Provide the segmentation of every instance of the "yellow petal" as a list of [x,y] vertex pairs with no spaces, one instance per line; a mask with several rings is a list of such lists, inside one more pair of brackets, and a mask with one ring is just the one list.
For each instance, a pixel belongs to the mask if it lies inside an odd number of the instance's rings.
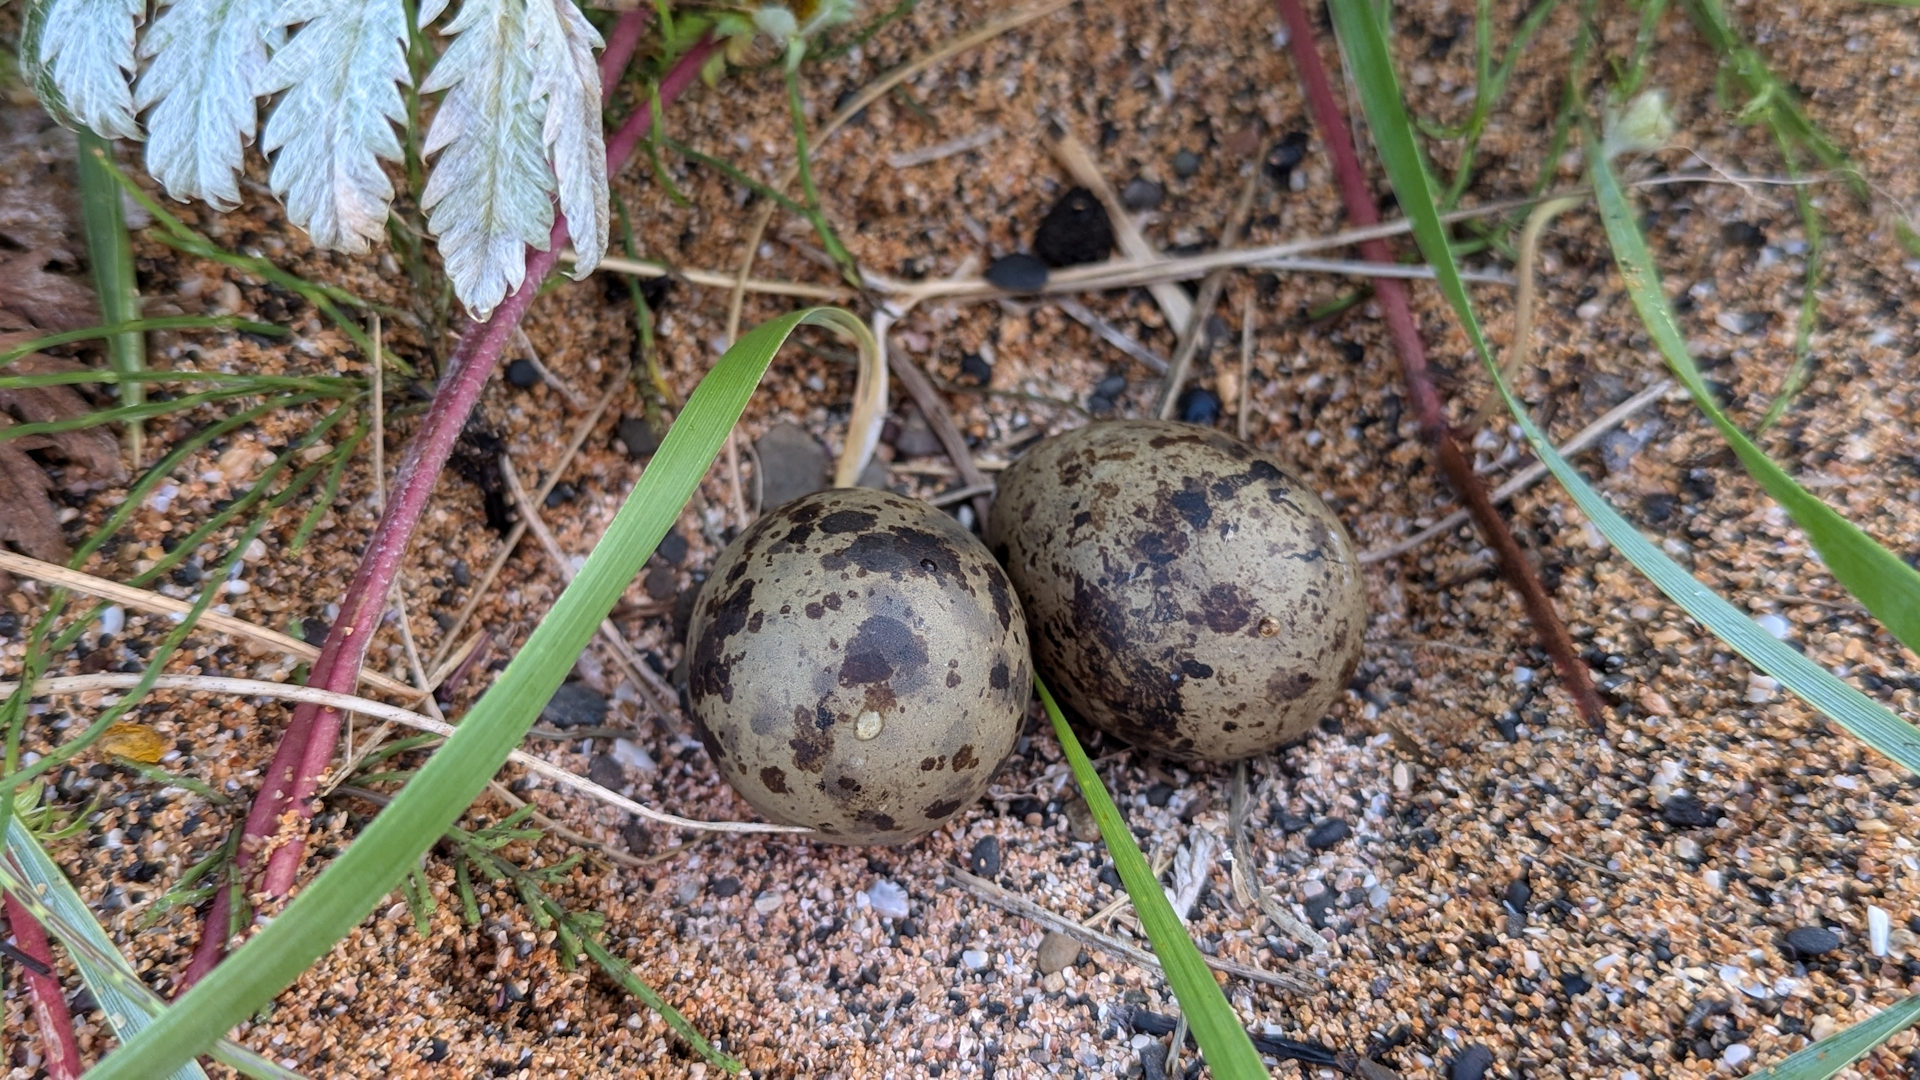
[[168,744],[166,739],[150,727],[134,723],[116,723],[109,728],[98,745],[103,752],[147,764],[157,763],[165,752]]

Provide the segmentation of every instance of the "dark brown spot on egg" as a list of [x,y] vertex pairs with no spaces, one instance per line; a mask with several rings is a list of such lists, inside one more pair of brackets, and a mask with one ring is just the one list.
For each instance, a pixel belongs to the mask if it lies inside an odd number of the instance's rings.
[[777,794],[788,794],[785,771],[776,766],[768,766],[761,769],[759,774],[762,784],[770,791]]
[[946,685],[949,689],[956,688],[963,682],[961,674],[956,670],[950,670],[947,675],[945,681]]
[[926,757],[921,761],[920,766],[921,771],[934,771],[939,763],[932,757]]
[[975,767],[980,763],[974,752],[972,744],[965,744],[953,756],[953,767],[955,772],[969,770]]
[[860,811],[856,816],[856,820],[881,832],[890,832],[897,831],[898,827],[893,817],[886,813],[869,809]]
[[959,798],[941,800],[928,804],[922,811],[923,816],[929,821],[941,821],[947,818],[959,810],[963,804]]
[[928,663],[925,641],[898,619],[884,615],[872,615],[862,622],[854,636],[847,644],[846,655],[839,669],[839,685],[846,687],[883,683],[909,671],[917,673]]
[[1277,672],[1267,681],[1268,698],[1276,703],[1296,699],[1310,691],[1317,681],[1311,673],[1300,671]]
[[1237,632],[1250,621],[1252,605],[1246,593],[1234,584],[1214,584],[1201,596],[1199,616],[1188,614],[1188,622],[1204,621],[1206,627],[1216,633],[1225,634]]
[[821,532],[828,535],[836,535],[857,532],[872,528],[877,520],[874,514],[866,511],[849,509],[836,511],[821,518],[817,524]]
[[990,686],[995,689],[1003,690],[1009,688],[1010,682],[1010,671],[1005,657],[1001,657],[995,663],[990,674]]

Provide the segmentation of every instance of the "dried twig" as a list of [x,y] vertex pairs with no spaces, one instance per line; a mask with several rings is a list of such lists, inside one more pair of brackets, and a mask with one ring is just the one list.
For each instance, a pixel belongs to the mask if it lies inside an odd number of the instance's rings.
[[1169,367],[1167,360],[1127,335],[1111,323],[1094,312],[1074,296],[1062,295],[1054,301],[1056,308],[1086,326],[1102,339],[1158,375],[1165,375]]
[[[1151,952],[1094,930],[1072,920],[1054,913],[988,880],[956,867],[949,867],[946,872],[954,880],[984,900],[1011,913],[1091,947],[1157,971],[1162,970],[1159,959]],[[1298,977],[1240,964],[1201,954],[1201,958],[1209,968],[1243,979],[1304,994],[1315,993],[1319,988],[1313,983]]]
[[[1072,175],[1076,182],[1090,190],[1103,205],[1112,224],[1116,243],[1123,255],[1135,261],[1157,261],[1159,254],[1141,232],[1083,143],[1056,118],[1054,137],[1048,144],[1055,158]],[[1169,279],[1149,284],[1149,291],[1160,308],[1169,328],[1177,335],[1185,335],[1194,319],[1195,304],[1177,284]]]
[[[191,675],[162,675],[155,680],[151,688],[250,697],[264,697],[325,707],[338,711],[352,711],[444,737],[453,735],[453,726],[419,713],[369,699],[314,688],[261,680]],[[516,750],[509,752],[508,761],[546,779],[631,814],[662,825],[720,833],[810,835],[814,831],[803,827],[746,822],[704,822],[654,810],[535,756]],[[109,673],[93,675],[42,678],[31,688],[36,695],[76,694],[93,691],[123,689],[136,685],[142,677],[137,674]],[[0,682],[0,693],[12,693],[18,684]]]
[[[1159,419],[1171,418],[1181,388],[1225,283],[1226,269],[1211,271],[1204,279],[1193,302],[1194,316],[1182,333],[1154,411]],[[1222,247],[1231,247],[1237,244],[1259,189],[1261,174],[1259,166],[1249,164],[1246,168],[1247,175],[1241,193],[1225,226],[1220,242]]]
[[[1401,361],[1409,396],[1415,405],[1423,433],[1453,487],[1467,505],[1484,538],[1496,552],[1579,712],[1595,729],[1605,726],[1605,710],[1591,678],[1537,573],[1491,500],[1451,433],[1440,397],[1427,367],[1424,346],[1402,282],[1380,277],[1373,285]],[[1364,227],[1378,222],[1378,212],[1318,49],[1318,38],[1301,0],[1276,0],[1289,32],[1289,47],[1324,144],[1329,152],[1349,216]],[[1370,240],[1360,245],[1363,256],[1371,262],[1394,262],[1384,240]]]

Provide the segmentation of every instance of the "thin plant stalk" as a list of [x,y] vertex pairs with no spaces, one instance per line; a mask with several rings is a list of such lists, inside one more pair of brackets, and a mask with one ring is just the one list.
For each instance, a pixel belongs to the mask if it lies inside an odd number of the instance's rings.
[[[83,127],[78,133],[77,167],[84,229],[91,272],[104,321],[124,324],[140,318],[140,300],[119,185],[105,163],[112,151],[112,143]],[[137,331],[125,331],[108,338],[108,359],[113,370],[124,375],[138,374],[145,368],[144,338]],[[133,469],[138,469],[143,456],[143,427],[137,419],[126,426],[126,442]],[[119,393],[122,404],[137,406],[145,400],[144,385],[136,381],[121,385]]]

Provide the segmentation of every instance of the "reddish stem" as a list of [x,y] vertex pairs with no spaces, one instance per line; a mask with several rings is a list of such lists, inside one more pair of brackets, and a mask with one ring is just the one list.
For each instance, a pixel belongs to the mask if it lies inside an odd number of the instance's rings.
[[5,913],[15,945],[21,953],[42,965],[46,973],[25,966],[25,981],[41,1038],[46,1072],[54,1080],[76,1080],[81,1074],[80,1054],[72,1021],[59,979],[53,972],[54,962],[48,938],[43,927],[19,901],[8,893],[5,897]]
[[620,14],[608,37],[600,61],[602,76],[602,107],[610,102],[619,82],[617,75],[624,72],[648,23],[651,13],[642,7]]
[[[1426,360],[1424,346],[1402,281],[1391,277],[1372,280],[1425,438],[1435,452],[1442,469],[1488,543],[1497,551],[1507,576],[1583,717],[1597,730],[1604,728],[1604,707],[1566,629],[1537,574],[1453,436]],[[1301,0],[1275,0],[1288,31],[1290,49],[1314,117],[1328,151],[1349,217],[1360,228],[1379,223],[1378,211],[1353,144],[1345,117],[1316,46],[1316,36]],[[1387,242],[1377,238],[1358,245],[1365,261],[1393,263]]]
[[[468,327],[457,344],[427,416],[395,474],[390,501],[341,605],[341,610],[309,673],[308,686],[351,693],[407,548],[455,442],[512,334],[568,241],[567,224],[557,211],[546,250],[528,249],[523,284],[501,302],[485,321]],[[232,873],[243,878],[262,847],[279,833],[282,818],[291,810],[304,822],[315,812],[310,800],[332,756],[343,718],[338,710],[304,704],[296,707],[246,819]],[[203,935],[175,990],[181,993],[213,969],[225,951],[231,912],[230,889],[219,889],[209,907]],[[304,853],[304,830],[296,826],[270,856],[259,889],[275,900],[289,894]],[[660,103],[671,102],[692,83],[716,44],[703,40],[682,56],[661,83]],[[608,172],[616,173],[653,122],[651,105],[636,109],[608,143]],[[620,73],[609,69],[611,56],[602,56],[603,83]]]

